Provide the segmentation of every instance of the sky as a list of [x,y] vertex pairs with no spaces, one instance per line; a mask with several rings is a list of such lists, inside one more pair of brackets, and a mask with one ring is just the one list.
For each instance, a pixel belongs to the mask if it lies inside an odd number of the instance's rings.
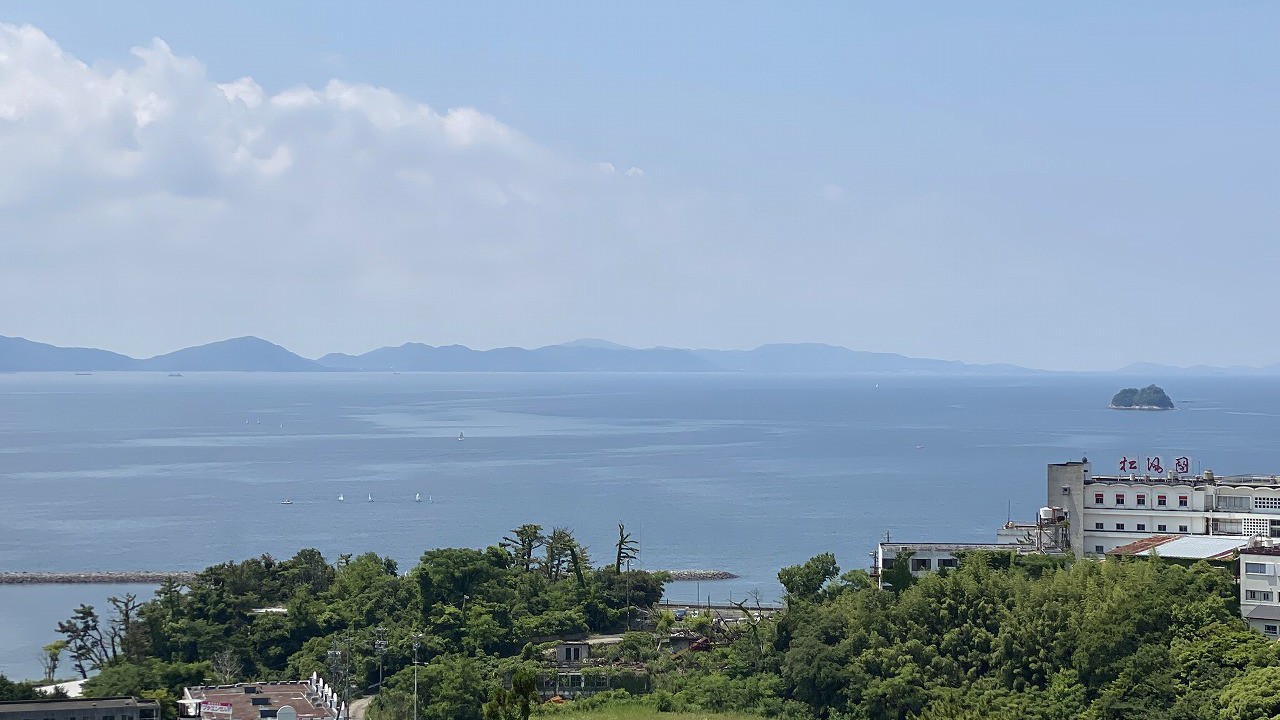
[[613,3],[118,3],[6,2],[0,12],[0,334],[146,356],[228,337],[256,334],[309,357],[413,342],[529,347],[594,336],[636,346],[747,348],[771,342],[825,342],[863,350],[1057,369],[1109,369],[1134,361],[1257,365],[1280,361],[1280,334],[1271,332],[1280,283],[1280,7],[1274,3],[1108,2],[832,3],[687,2]]

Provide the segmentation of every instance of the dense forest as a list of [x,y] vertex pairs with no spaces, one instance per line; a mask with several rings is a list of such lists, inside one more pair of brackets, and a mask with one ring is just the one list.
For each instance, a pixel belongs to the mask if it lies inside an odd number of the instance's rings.
[[1175,407],[1174,403],[1162,388],[1153,384],[1141,389],[1135,388],[1124,388],[1113,396],[1110,407],[1120,409],[1142,408],[1163,409],[1171,409]]
[[[1189,567],[1158,559],[1089,561],[997,553],[970,553],[958,568],[914,581],[903,571],[886,578],[893,590],[877,590],[862,570],[842,573],[829,553],[779,572],[787,607],[775,615],[722,624],[696,614],[679,620],[658,607],[664,577],[625,569],[635,549],[623,527],[604,567],[596,567],[569,530],[525,525],[491,548],[429,550],[414,569],[401,575],[394,562],[371,554],[329,561],[310,549],[282,562],[266,557],[208,568],[186,589],[167,584],[149,601],[118,597],[105,617],[84,606],[60,627],[73,668],[93,675],[85,690],[98,695],[133,694],[171,700],[185,684],[302,678],[315,671],[332,678],[332,658],[340,657],[354,695],[377,692],[380,659],[386,679],[369,712],[372,720],[410,717],[415,641],[419,665],[420,718],[494,720],[573,711],[575,703],[537,706],[531,688],[543,655],[537,641],[581,632],[626,632],[609,656],[647,674],[647,693],[632,696],[617,690],[575,704],[644,703],[662,710],[741,711],[765,717],[884,720],[1129,718],[1250,720],[1280,715],[1280,648],[1239,620],[1234,579],[1228,569],[1202,563]],[[709,651],[672,654],[661,642],[677,625],[711,640]],[[288,612],[253,612],[273,606]]]

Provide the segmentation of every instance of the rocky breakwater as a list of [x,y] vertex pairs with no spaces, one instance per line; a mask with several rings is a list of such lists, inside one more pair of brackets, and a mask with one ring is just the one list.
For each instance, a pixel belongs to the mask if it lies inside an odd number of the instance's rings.
[[720,570],[666,570],[662,572],[668,575],[671,581],[698,581],[729,580],[738,578],[739,576],[731,572]]
[[187,572],[123,571],[121,572],[0,572],[0,584],[158,584],[170,578],[183,584],[194,578],[195,573]]

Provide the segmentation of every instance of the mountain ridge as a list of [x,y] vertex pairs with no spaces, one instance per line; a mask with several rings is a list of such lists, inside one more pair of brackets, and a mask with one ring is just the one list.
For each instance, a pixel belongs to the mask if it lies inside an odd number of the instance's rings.
[[[770,343],[747,350],[691,349],[666,347],[636,348],[593,337],[534,348],[508,347],[479,350],[456,344],[437,346],[411,342],[374,349],[360,354],[330,353],[311,360],[261,338],[247,336],[216,341],[142,359],[96,348],[56,346],[19,337],[0,336],[0,372],[187,371],[282,372],[376,371],[433,372],[723,372],[827,374],[891,373],[1020,375],[1057,372],[1002,363],[979,364],[852,349],[823,343]],[[1118,369],[1090,372],[1111,375],[1201,375],[1280,376],[1280,363],[1257,367],[1170,366],[1153,363],[1133,363]]]

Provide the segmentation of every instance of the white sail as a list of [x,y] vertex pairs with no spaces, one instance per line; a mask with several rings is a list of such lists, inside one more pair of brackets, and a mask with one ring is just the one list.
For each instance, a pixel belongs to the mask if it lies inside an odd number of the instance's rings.
[[420,493],[416,493],[415,496],[415,502],[421,502],[421,498]]

